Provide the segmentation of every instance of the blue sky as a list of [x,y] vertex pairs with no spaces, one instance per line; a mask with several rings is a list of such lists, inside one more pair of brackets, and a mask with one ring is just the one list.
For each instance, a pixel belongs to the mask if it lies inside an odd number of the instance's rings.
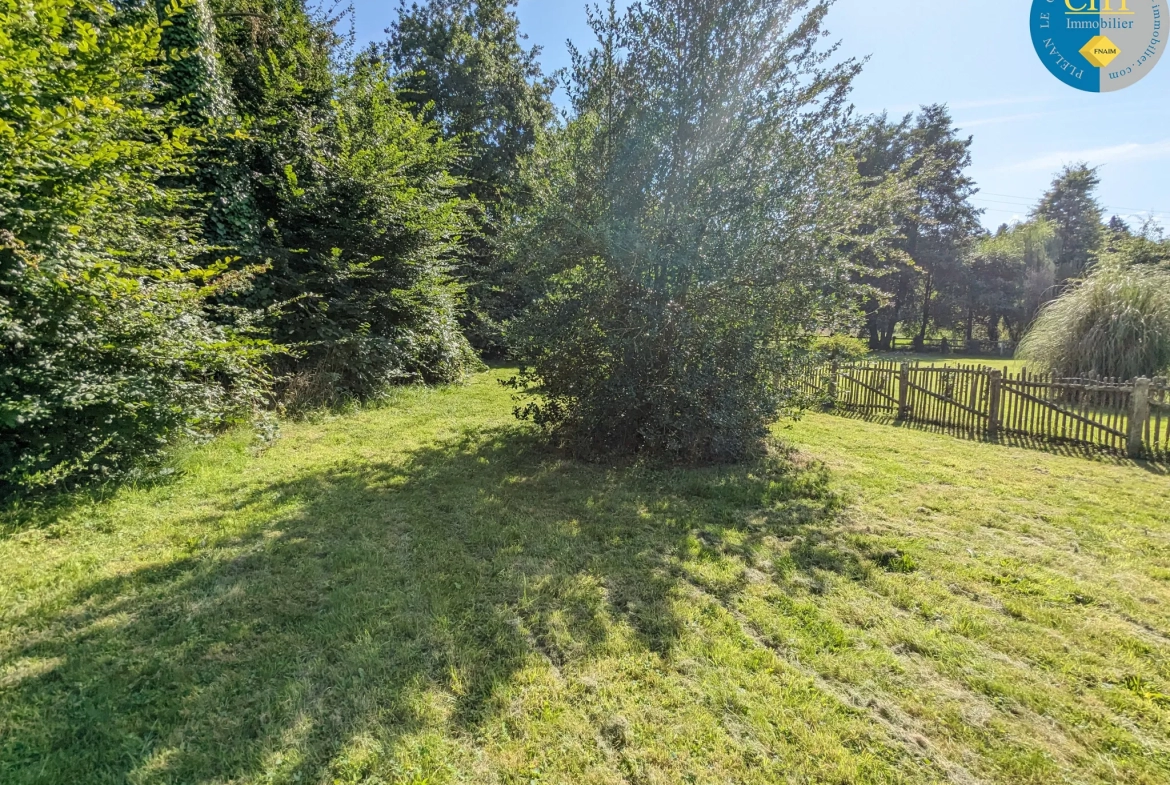
[[[838,0],[828,18],[830,40],[840,41],[842,57],[870,58],[855,86],[853,100],[859,111],[901,114],[927,103],[948,103],[959,127],[974,137],[972,174],[982,191],[975,199],[989,228],[1024,216],[1063,163],[1084,160],[1101,167],[1100,199],[1109,211],[1137,220],[1152,211],[1164,226],[1170,225],[1170,56],[1165,57],[1150,75],[1133,87],[1114,93],[1085,94],[1061,83],[1047,72],[1033,50],[1028,27],[1030,0],[941,0],[894,3],[869,0]],[[542,61],[548,71],[567,65],[566,38],[580,45],[590,43],[583,2],[575,0],[519,0],[519,17],[530,42],[543,47]],[[394,17],[398,3],[385,0],[355,0],[357,42],[383,39],[383,30]]]

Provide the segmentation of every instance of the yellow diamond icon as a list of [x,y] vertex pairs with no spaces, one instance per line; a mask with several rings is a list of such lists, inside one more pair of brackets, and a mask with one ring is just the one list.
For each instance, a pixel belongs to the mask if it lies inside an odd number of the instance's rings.
[[1110,62],[1120,54],[1120,50],[1107,36],[1099,35],[1091,39],[1079,52],[1094,66],[1100,68],[1106,67]]

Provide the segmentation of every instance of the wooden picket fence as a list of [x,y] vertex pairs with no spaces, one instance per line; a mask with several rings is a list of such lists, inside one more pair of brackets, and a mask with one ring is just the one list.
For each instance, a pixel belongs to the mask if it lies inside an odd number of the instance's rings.
[[993,439],[1010,436],[1091,446],[1137,458],[1170,461],[1170,384],[1166,379],[1058,378],[1025,370],[1016,373],[975,365],[927,365],[886,361],[849,364],[829,364],[809,367],[798,382],[803,399],[827,409],[943,427]]

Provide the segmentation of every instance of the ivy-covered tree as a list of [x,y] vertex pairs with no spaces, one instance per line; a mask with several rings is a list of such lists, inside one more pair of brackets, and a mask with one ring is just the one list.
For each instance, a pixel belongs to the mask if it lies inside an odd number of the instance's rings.
[[264,393],[261,346],[208,316],[209,299],[240,283],[244,273],[227,273],[225,264],[195,264],[207,256],[196,194],[170,185],[186,180],[196,134],[152,93],[162,64],[187,55],[160,50],[162,28],[153,14],[91,0],[13,0],[0,6],[0,223],[0,495],[92,477],[105,478],[129,472],[179,438],[210,431],[250,413]]
[[208,0],[153,0],[157,17],[167,23],[160,30],[159,53],[181,53],[180,57],[171,59],[161,71],[160,89],[156,93],[156,99],[172,108],[190,125],[201,125],[209,121],[229,117],[233,111],[232,99],[222,74],[212,10]]
[[204,239],[218,252],[236,251],[246,253],[253,250],[261,221],[256,213],[248,170],[240,161],[246,123],[238,113],[229,82],[225,76],[211,0],[154,0],[140,7],[147,14],[152,5],[158,19],[165,20],[160,37],[160,52],[167,55],[157,71],[156,102],[174,110],[174,120],[196,129],[201,141],[191,160],[189,172],[181,182],[202,196],[204,211]]
[[381,52],[392,64],[402,97],[422,108],[425,118],[436,123],[446,139],[456,141],[465,152],[454,171],[464,181],[459,194],[475,199],[480,234],[469,241],[463,255],[463,273],[470,299],[466,326],[477,347],[491,355],[503,351],[500,325],[528,303],[517,293],[517,282],[496,251],[496,237],[515,207],[529,197],[520,167],[553,117],[553,80],[541,74],[539,47],[526,47],[515,12],[516,0],[428,0],[421,5],[400,0],[399,12]]

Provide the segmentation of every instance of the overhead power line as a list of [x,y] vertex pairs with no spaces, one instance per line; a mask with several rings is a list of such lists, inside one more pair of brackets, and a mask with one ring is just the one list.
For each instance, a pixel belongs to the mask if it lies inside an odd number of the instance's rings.
[[[1000,204],[1016,204],[1016,202],[1005,202],[994,199],[985,199],[984,196],[999,197],[1003,199],[1018,200],[1020,206],[1031,208],[1039,201],[1038,199],[1012,195],[999,194],[982,191],[971,199]],[[1108,205],[1102,205],[1103,209],[1108,212],[1121,211],[1131,211],[1135,213],[1170,214],[1170,210],[1164,210]]]

